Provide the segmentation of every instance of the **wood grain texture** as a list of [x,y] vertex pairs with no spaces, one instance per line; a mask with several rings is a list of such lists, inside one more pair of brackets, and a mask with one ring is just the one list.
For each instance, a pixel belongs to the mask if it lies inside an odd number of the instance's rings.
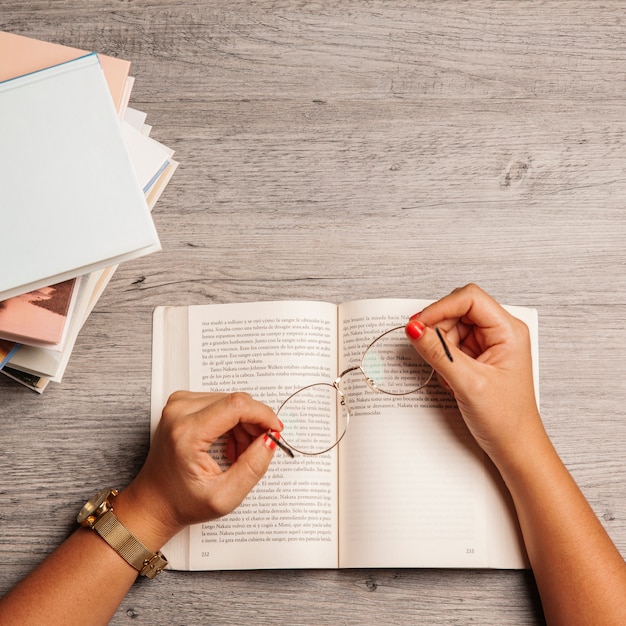
[[[122,265],[83,330],[63,382],[39,397],[0,378],[0,593],[4,592],[72,530],[74,513],[96,487],[125,485],[140,467],[148,448],[151,312],[156,305],[305,298],[335,301],[384,296],[436,298],[465,282],[476,281],[503,302],[539,308],[542,414],[555,444],[622,553],[626,553],[626,361],[625,148],[626,126],[626,29],[621,1],[440,2],[279,0],[253,3],[234,0],[31,0],[24,2],[0,0],[0,29],[130,59],[136,82],[130,104],[148,114],[154,137],[175,149],[181,165],[154,212],[164,251]],[[350,570],[338,571],[167,573],[153,582],[138,581],[112,622],[122,624],[538,624],[544,623],[531,573],[498,571]]]

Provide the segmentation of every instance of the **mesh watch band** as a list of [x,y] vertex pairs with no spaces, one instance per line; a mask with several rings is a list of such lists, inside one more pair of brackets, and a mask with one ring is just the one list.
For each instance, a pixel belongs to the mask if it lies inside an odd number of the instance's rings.
[[94,522],[93,527],[114,550],[142,575],[152,579],[161,572],[168,562],[160,551],[155,553],[142,544],[118,519],[112,510],[108,510]]

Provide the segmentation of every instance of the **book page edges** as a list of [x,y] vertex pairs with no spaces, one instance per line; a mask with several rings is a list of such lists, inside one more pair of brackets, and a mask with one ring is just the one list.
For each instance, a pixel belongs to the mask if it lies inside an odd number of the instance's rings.
[[[151,439],[160,420],[162,411],[172,392],[189,388],[189,372],[188,309],[184,307],[159,306],[153,312],[152,387],[151,394]],[[169,561],[168,568],[178,570],[189,570],[189,528],[186,528],[170,540],[162,549]]]

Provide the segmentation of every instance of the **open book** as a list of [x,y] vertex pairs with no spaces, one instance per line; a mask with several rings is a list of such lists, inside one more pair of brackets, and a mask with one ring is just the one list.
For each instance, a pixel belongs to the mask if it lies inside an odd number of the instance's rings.
[[[352,415],[348,432],[336,449],[318,457],[284,455],[278,448],[268,473],[237,510],[222,519],[185,529],[163,548],[172,568],[198,570],[288,568],[434,567],[521,568],[528,566],[515,515],[507,491],[492,465],[471,437],[450,394],[434,378],[426,387],[409,396],[391,397],[375,392],[364,383],[348,397]],[[358,301],[342,304],[295,301],[157,308],[154,313],[152,403],[152,430],[157,424],[170,392],[180,389],[196,391],[247,391],[276,410],[293,391],[313,382],[334,380],[339,373],[358,362],[367,345],[385,330],[405,323],[409,317],[429,303],[422,300],[388,299]],[[537,312],[532,308],[508,307],[531,331],[536,390],[537,386]],[[329,429],[335,416],[328,414]]]

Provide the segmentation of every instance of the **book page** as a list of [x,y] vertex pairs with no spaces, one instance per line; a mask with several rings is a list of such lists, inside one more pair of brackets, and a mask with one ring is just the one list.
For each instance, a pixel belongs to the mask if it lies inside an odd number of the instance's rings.
[[[340,447],[340,567],[489,567],[489,506],[506,509],[501,497],[487,497],[497,488],[486,464],[486,458],[469,433],[451,396],[434,377],[424,389],[406,396],[393,397],[371,390],[364,381],[351,378],[345,388],[352,414],[349,431]],[[357,364],[364,350],[375,337],[388,328],[405,324],[409,316],[423,308],[428,302],[404,300],[357,301],[340,306],[340,367]],[[507,515],[498,515],[498,523],[507,523]],[[515,559],[505,567],[521,567]]]
[[[336,375],[336,327],[337,313],[335,304],[301,302],[282,302],[189,307],[189,378],[191,391],[246,391],[276,410],[291,393],[308,384],[321,381],[332,381]],[[337,496],[336,453],[312,457],[297,455],[293,460],[277,448],[270,470],[237,510],[220,520],[191,527],[189,569],[337,568]],[[219,455],[223,454],[223,441],[211,453]],[[328,413],[328,428],[334,427],[334,414]]]

